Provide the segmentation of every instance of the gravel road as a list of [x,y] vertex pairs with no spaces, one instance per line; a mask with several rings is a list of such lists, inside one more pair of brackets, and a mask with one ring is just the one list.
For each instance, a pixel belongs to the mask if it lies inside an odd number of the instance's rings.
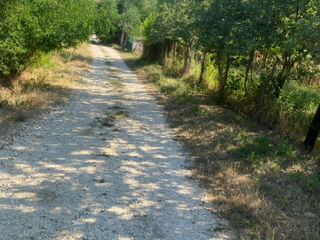
[[0,240],[33,239],[84,239],[88,240],[137,239],[175,239],[179,240],[224,239],[232,239],[225,231],[225,222],[213,214],[214,207],[207,202],[205,192],[191,179],[191,172],[188,168],[188,156],[183,153],[180,143],[173,140],[174,131],[167,126],[162,109],[121,59],[115,50],[104,46],[91,45],[94,58],[90,71],[84,78],[85,88],[76,89],[69,103],[55,108],[40,117],[21,124],[15,135],[13,143],[0,146]]

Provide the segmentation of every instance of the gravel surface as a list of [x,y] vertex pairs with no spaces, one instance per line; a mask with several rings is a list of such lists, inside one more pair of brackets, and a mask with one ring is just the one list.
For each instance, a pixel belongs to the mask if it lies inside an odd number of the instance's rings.
[[94,58],[90,71],[85,77],[85,88],[76,89],[69,103],[53,109],[40,117],[21,124],[11,135],[10,140],[2,138],[2,143],[12,140],[12,144],[4,144],[0,145],[0,239],[92,239],[96,240],[105,239],[190,239],[194,240],[207,239],[231,239],[225,228],[226,223],[213,214],[214,207],[207,202],[205,192],[192,180],[187,155],[183,153],[180,143],[173,140],[173,130],[169,128],[164,118],[162,109],[121,59],[115,50],[107,47],[92,45]]

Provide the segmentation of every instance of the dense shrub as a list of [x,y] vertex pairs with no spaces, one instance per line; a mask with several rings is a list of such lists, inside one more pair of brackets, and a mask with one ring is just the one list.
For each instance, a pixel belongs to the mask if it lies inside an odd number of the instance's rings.
[[113,42],[118,42],[121,34],[120,23],[121,16],[118,12],[117,5],[117,1],[115,0],[102,0],[96,4],[96,16],[94,28],[95,32],[99,39],[106,43]]
[[84,0],[12,0],[1,3],[0,8],[0,77],[2,77],[19,73],[39,52],[48,52],[66,47],[73,47],[88,39],[93,30],[93,12],[94,6],[92,1]]

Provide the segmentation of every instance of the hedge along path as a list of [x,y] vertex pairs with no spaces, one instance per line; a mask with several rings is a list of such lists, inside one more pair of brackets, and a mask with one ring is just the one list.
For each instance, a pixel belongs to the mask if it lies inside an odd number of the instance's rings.
[[[191,178],[191,171],[186,169],[190,164],[179,143],[173,140],[173,130],[169,128],[164,118],[162,109],[121,59],[115,50],[107,47],[92,45],[94,59],[85,80],[86,88],[75,91],[72,101],[67,106],[61,106],[42,119],[26,122],[26,129],[21,137],[16,137],[14,144],[0,150],[0,239],[193,239],[233,239],[231,234],[227,232],[227,224],[212,213],[215,208],[206,202],[206,194]],[[120,80],[123,84],[114,84]]]

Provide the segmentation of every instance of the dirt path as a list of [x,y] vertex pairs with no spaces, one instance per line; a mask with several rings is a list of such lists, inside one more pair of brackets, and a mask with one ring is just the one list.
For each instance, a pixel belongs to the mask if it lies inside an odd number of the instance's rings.
[[86,90],[78,89],[69,105],[60,107],[41,119],[25,123],[23,134],[15,139],[14,144],[0,150],[0,239],[107,239],[190,239],[194,240],[207,239],[229,239],[223,231],[217,232],[224,228],[221,220],[217,219],[209,210],[210,206],[205,200],[204,192],[190,179],[191,173],[186,168],[186,158],[178,142],[174,141],[172,132],[166,124],[162,110],[120,58],[116,51],[110,48],[92,45],[94,57],[90,71],[86,77]]

